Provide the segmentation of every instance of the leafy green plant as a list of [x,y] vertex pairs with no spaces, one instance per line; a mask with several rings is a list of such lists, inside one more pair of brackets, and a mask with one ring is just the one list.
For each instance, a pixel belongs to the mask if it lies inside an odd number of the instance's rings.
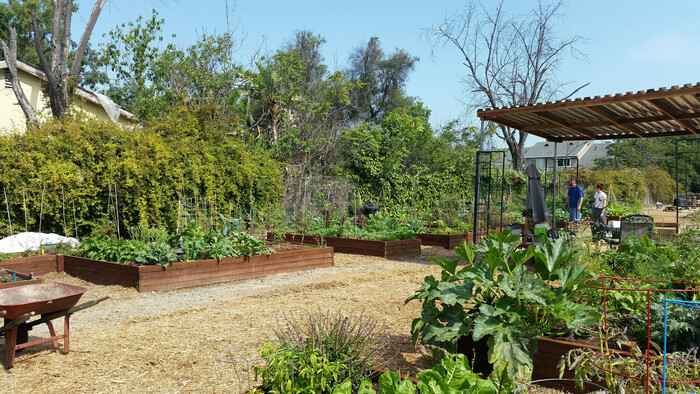
[[315,350],[330,362],[338,362],[344,365],[345,369],[340,373],[340,380],[348,378],[356,382],[370,374],[373,366],[382,363],[388,357],[390,338],[389,330],[385,325],[373,319],[367,317],[364,313],[354,314],[332,313],[328,311],[299,316],[291,313],[283,315],[283,322],[275,331],[277,338],[291,345],[295,348],[309,348]]
[[242,232],[230,231],[225,235],[217,230],[205,231],[202,227],[198,226],[192,220],[180,235],[173,235],[170,240],[171,246],[181,248],[183,253],[181,261],[189,261],[213,258],[219,260],[231,257],[236,257],[251,256],[259,254],[270,254],[274,252],[263,241]]
[[265,361],[265,366],[254,366],[255,378],[262,377],[262,385],[265,392],[273,394],[284,394],[293,392],[301,394],[315,394],[330,393],[334,386],[339,382],[339,378],[346,367],[342,362],[328,360],[320,351],[309,346],[301,348],[296,348],[292,351],[284,351],[290,348],[285,345],[277,345],[270,343],[264,343],[260,352]]
[[[458,393],[463,394],[486,394],[509,393],[513,391],[514,387],[513,382],[507,378],[507,374],[494,374],[488,379],[483,379],[470,369],[467,359],[464,355],[450,355],[442,359],[441,363],[428,370],[420,372],[416,375],[419,383],[415,384],[409,379],[401,380],[399,375],[395,372],[385,372],[379,378],[379,394],[413,394],[417,392],[428,394]],[[350,380],[346,380],[334,389],[333,394],[352,394],[352,384]],[[358,392],[375,393],[366,380],[362,382]]]
[[143,245],[142,249],[138,251],[134,257],[134,262],[141,265],[161,265],[168,268],[177,258],[175,251],[167,244],[163,242],[153,244],[147,243]]
[[329,221],[319,218],[311,218],[301,225],[299,229],[306,234],[329,237],[341,237],[385,241],[413,239],[418,232],[422,231],[423,226],[422,222],[416,221],[401,221],[394,219],[381,217],[377,215],[372,215],[368,217],[361,223],[355,224],[352,218],[347,218],[343,215],[334,214]]
[[642,212],[642,207],[638,204],[630,205],[619,202],[613,202],[608,204],[606,208],[606,216],[617,216],[622,217],[633,214],[637,214]]
[[[420,317],[414,319],[411,329],[413,342],[439,346],[453,352],[459,337],[470,335],[476,341],[488,335],[489,360],[497,369],[507,367],[510,375],[516,374],[510,365],[526,375],[532,367],[532,358],[537,349],[537,337],[543,335],[560,335],[594,325],[601,316],[594,308],[573,302],[571,295],[588,275],[585,271],[587,265],[576,262],[576,252],[564,238],[516,252],[520,244],[519,237],[507,230],[501,233],[493,233],[477,245],[463,243],[454,250],[461,259],[434,258],[430,259],[442,268],[440,280],[428,275],[419,290],[405,302],[416,300],[422,303]],[[534,259],[534,274],[525,264],[530,258]],[[466,266],[458,270],[459,262],[467,262]]]

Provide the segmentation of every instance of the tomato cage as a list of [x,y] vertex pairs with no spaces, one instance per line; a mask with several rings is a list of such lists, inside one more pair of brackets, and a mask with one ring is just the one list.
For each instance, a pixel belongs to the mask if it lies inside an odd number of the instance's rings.
[[[631,376],[615,371],[610,361],[610,357],[613,352],[617,355],[623,355],[632,356],[630,352],[619,350],[608,350],[608,345],[595,356],[605,361],[607,358],[607,365],[595,365],[600,369],[613,375],[645,382],[646,393],[649,393],[650,383],[661,383],[665,394],[667,384],[689,384],[700,383],[700,379],[683,381],[677,380],[666,381],[666,374],[667,360],[673,360],[667,356],[666,341],[667,331],[668,303],[700,309],[700,301],[689,301],[696,293],[700,293],[700,284],[694,283],[606,276],[595,276],[584,281],[584,286],[595,289],[603,290],[603,307],[604,325],[606,332],[608,328],[608,292],[637,292],[646,293],[646,301],[647,323],[646,329],[647,339],[645,355],[646,363],[646,373],[642,376]],[[650,373],[652,364],[658,362],[661,357],[651,352],[652,293],[660,293],[664,295],[663,301],[664,307],[664,325],[663,372],[662,379],[651,378]],[[670,299],[666,296],[670,293],[685,300]]]

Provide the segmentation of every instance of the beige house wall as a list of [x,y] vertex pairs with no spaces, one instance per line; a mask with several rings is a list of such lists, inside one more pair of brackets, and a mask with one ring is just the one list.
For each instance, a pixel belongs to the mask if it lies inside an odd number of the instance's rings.
[[[0,135],[17,134],[23,134],[26,130],[26,118],[17,100],[13,89],[5,86],[3,73],[0,72],[3,82],[0,86]],[[19,68],[20,84],[32,106],[37,110],[37,114],[40,119],[48,119],[51,115],[48,99],[42,91],[42,80],[36,76],[29,73]],[[108,122],[112,121],[102,106],[82,96],[91,95],[91,93],[81,89],[81,94],[75,94],[72,100],[72,108],[92,116],[102,121]],[[135,120],[130,119],[122,113],[118,120],[119,123],[128,124],[135,124]]]

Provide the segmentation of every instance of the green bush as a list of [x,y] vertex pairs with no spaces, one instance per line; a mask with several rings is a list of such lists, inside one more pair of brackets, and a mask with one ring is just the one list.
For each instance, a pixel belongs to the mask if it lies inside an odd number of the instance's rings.
[[[282,166],[267,153],[225,136],[223,132],[201,131],[202,125],[186,111],[175,111],[171,116],[142,128],[126,129],[113,124],[93,120],[67,117],[63,121],[53,120],[20,136],[0,136],[0,184],[7,192],[11,218],[16,231],[19,222],[30,230],[38,230],[41,221],[41,232],[55,232],[73,236],[86,236],[96,228],[104,234],[104,227],[115,233],[115,210],[119,212],[120,232],[125,235],[128,229],[143,222],[174,233],[178,223],[178,200],[183,197],[207,197],[221,207],[241,207],[247,210],[251,203],[261,207],[277,203],[282,191]],[[0,234],[9,234],[8,218],[6,214],[0,216]]]

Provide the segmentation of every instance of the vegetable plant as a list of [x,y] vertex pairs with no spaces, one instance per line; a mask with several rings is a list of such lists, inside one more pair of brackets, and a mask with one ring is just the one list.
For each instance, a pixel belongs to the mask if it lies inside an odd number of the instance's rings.
[[[497,369],[506,369],[513,379],[517,371],[527,376],[532,367],[532,359],[537,349],[537,337],[542,335],[559,336],[594,325],[601,316],[593,307],[573,302],[572,294],[590,274],[585,273],[586,265],[577,263],[576,252],[564,238],[519,251],[520,238],[508,230],[491,234],[477,245],[463,243],[454,250],[461,259],[434,258],[430,260],[442,268],[440,279],[427,275],[422,287],[405,302],[416,300],[422,303],[420,316],[413,321],[411,329],[413,342],[443,347],[452,352],[459,337],[470,335],[475,342],[488,335],[488,360]],[[525,264],[531,257],[534,261],[533,273]],[[468,263],[463,268],[457,269],[461,262]]]
[[[467,359],[464,355],[450,355],[442,359],[441,363],[428,370],[417,373],[418,384],[414,384],[410,379],[401,380],[399,375],[395,372],[385,372],[379,378],[379,394],[412,394],[420,392],[422,394],[487,394],[508,393],[514,391],[513,382],[507,379],[506,375],[502,375],[503,379],[499,379],[494,375],[488,379],[483,379],[470,369]],[[346,380],[334,388],[333,394],[351,394],[353,386],[351,380]],[[361,383],[357,393],[375,393],[369,381],[365,380]]]

